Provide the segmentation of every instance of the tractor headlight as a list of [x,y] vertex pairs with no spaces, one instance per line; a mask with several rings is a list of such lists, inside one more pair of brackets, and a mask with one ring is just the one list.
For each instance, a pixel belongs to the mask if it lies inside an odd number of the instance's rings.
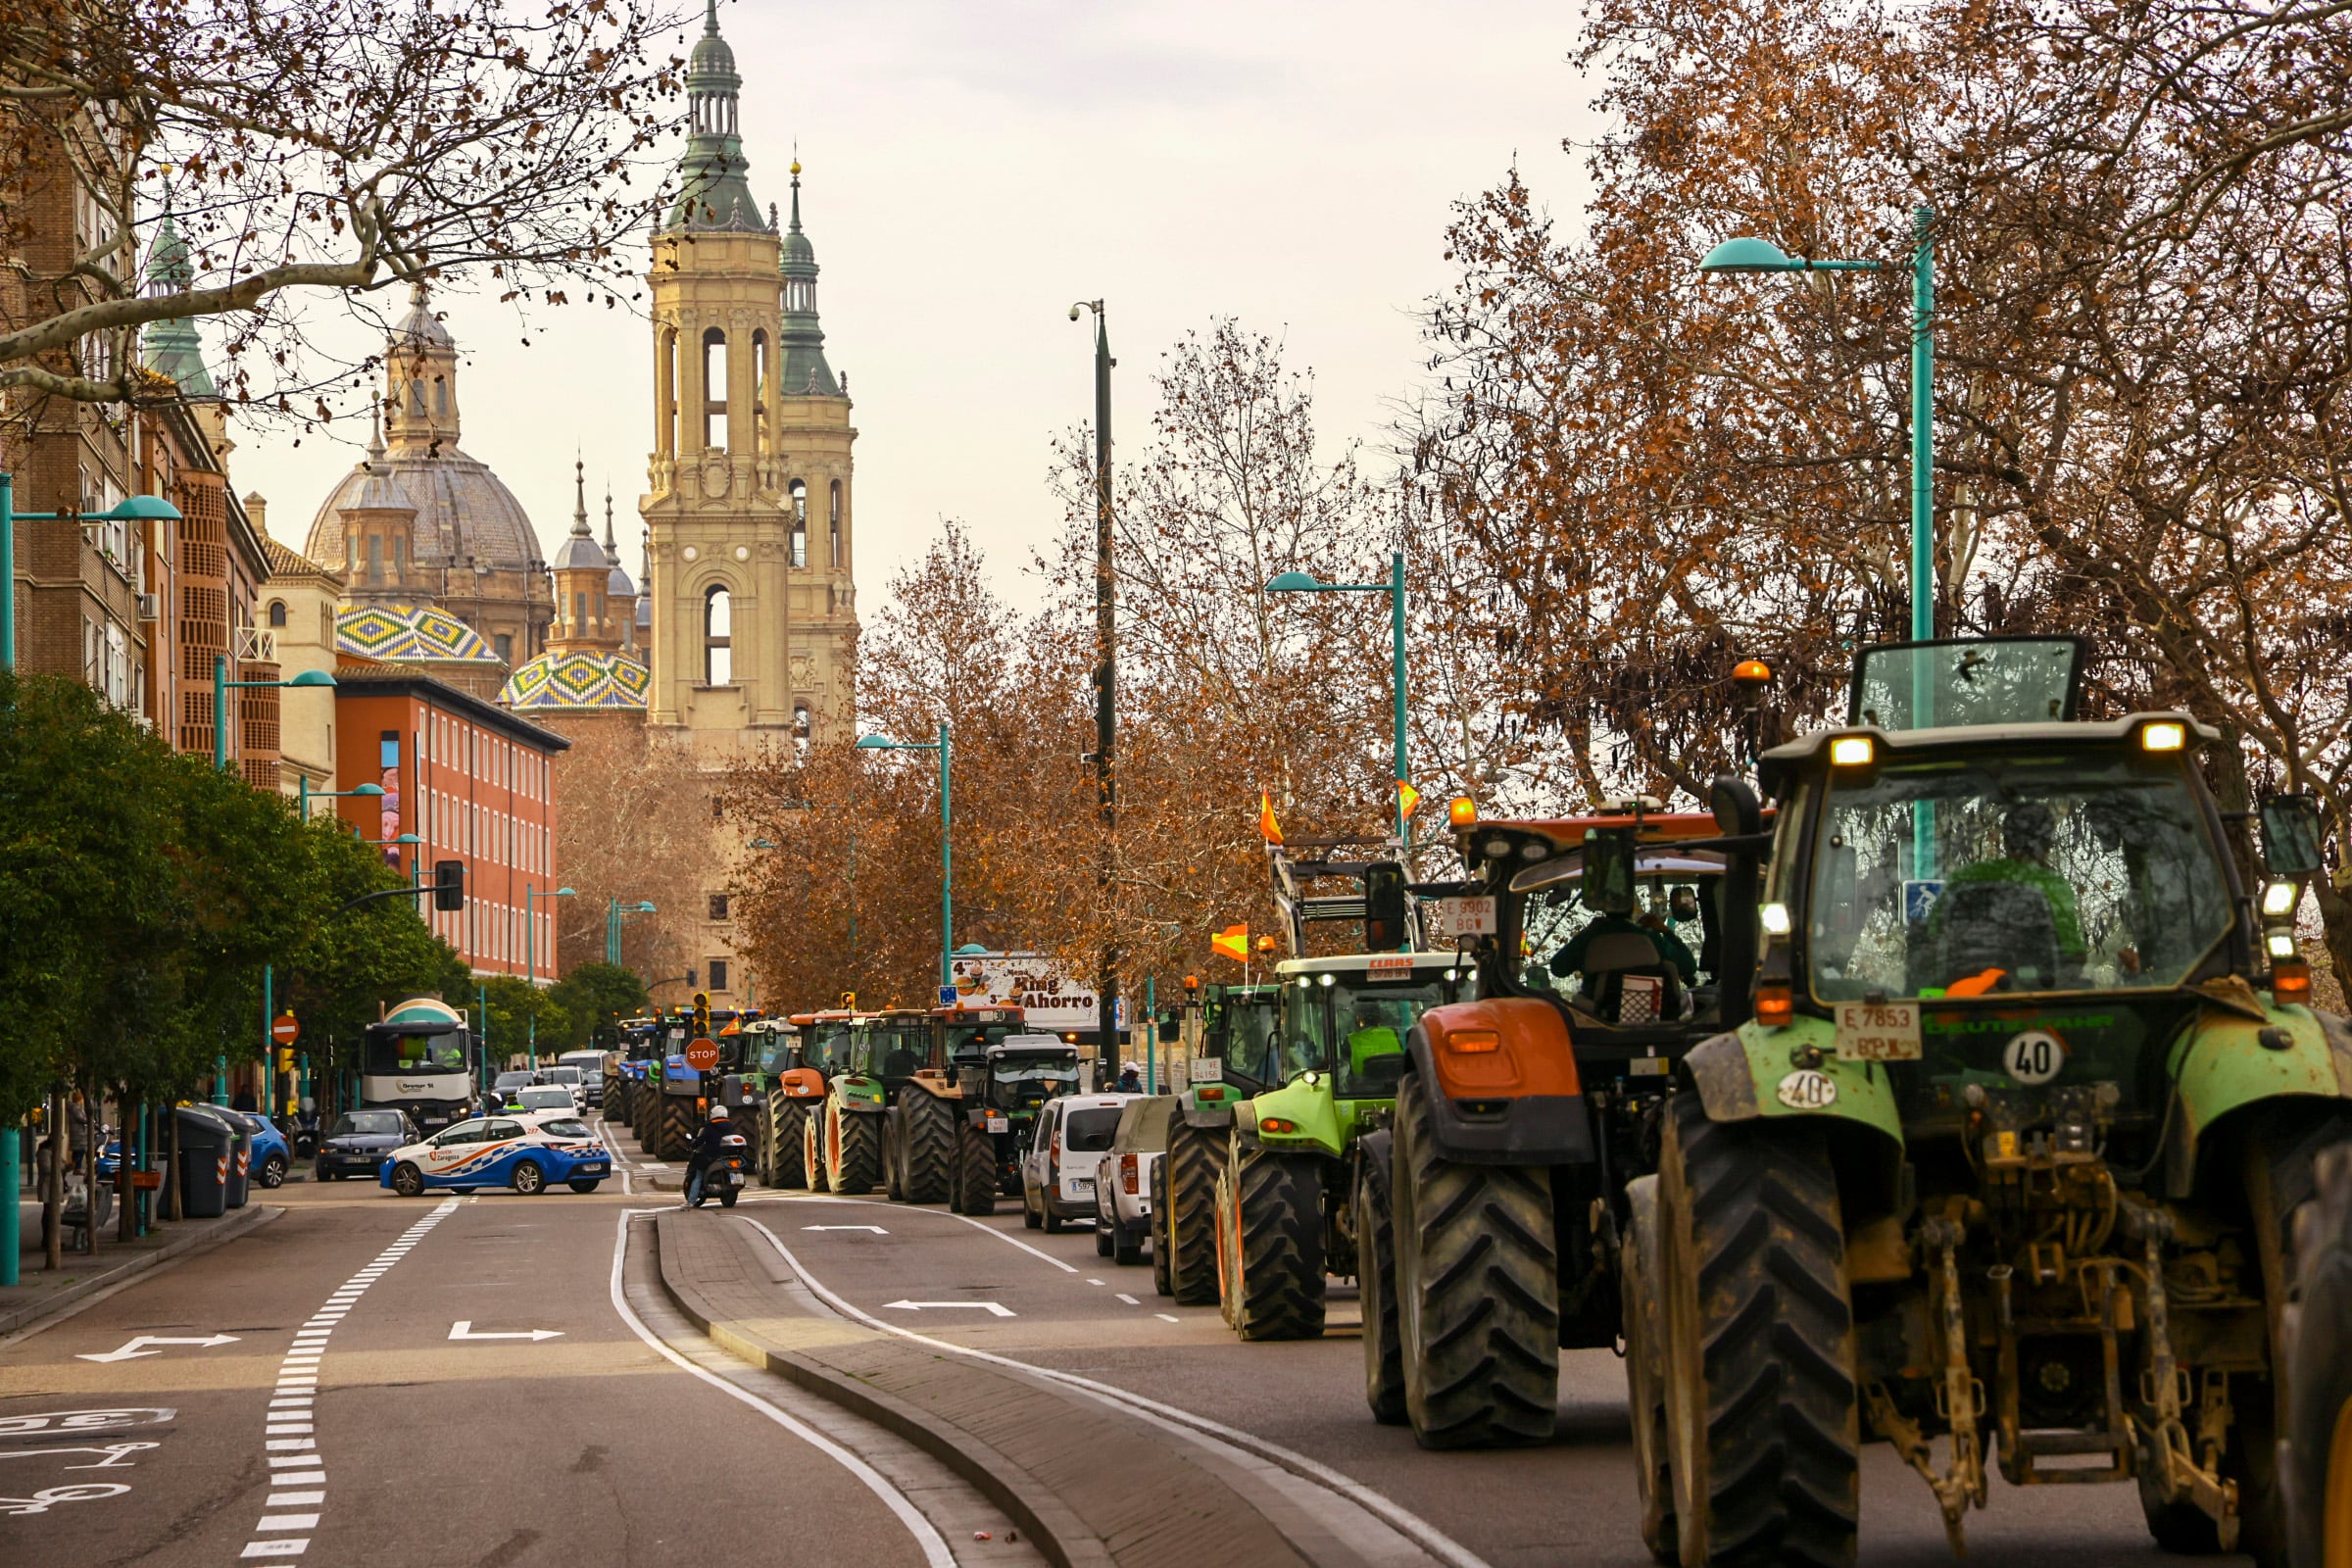
[[2282,919],[2292,914],[2299,901],[2300,887],[2296,882],[2275,881],[2266,885],[2261,896],[2261,911],[2267,918]]
[[1786,904],[1775,902],[1762,905],[1758,910],[1760,925],[1767,936],[1778,938],[1788,937],[1792,929],[1791,916]]
[[2266,940],[2267,951],[2274,959],[2291,959],[2297,956],[2297,951],[2292,934],[2282,930],[2270,933]]
[[1830,760],[1833,765],[1844,767],[1859,767],[1871,765],[1875,756],[1875,747],[1872,737],[1864,734],[1833,738],[1830,749]]

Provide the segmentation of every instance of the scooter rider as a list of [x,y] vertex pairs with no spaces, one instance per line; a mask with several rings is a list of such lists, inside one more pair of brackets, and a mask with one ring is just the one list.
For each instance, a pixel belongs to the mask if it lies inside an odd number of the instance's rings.
[[697,1185],[706,1171],[721,1156],[722,1141],[730,1132],[729,1113],[724,1105],[710,1107],[709,1118],[699,1131],[690,1147],[682,1191],[690,1203],[696,1195]]

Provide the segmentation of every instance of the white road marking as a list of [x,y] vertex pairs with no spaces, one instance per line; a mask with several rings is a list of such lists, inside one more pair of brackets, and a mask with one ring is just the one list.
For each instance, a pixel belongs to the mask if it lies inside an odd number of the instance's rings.
[[1087,1279],[1087,1283],[1091,1286],[1101,1287],[1105,1285],[1105,1281],[1098,1278],[1090,1278]]
[[641,1342],[672,1364],[762,1414],[839,1463],[873,1494],[908,1531],[923,1553],[927,1568],[956,1568],[955,1559],[943,1537],[904,1494],[862,1458],[782,1409],[692,1363],[655,1336],[628,1306],[622,1291],[622,1272],[628,1223],[634,1216],[656,1212],[648,1209],[623,1210],[617,1219],[610,1288],[611,1301],[617,1314]]
[[899,1309],[917,1311],[926,1309],[958,1308],[982,1309],[997,1317],[1010,1318],[1017,1314],[993,1300],[944,1301],[940,1300],[922,1301],[901,1299],[884,1303],[885,1309]]
[[1164,1313],[1155,1313],[1154,1316],[1162,1320],[1172,1323],[1180,1323],[1181,1319],[1172,1314]]
[[755,1218],[741,1217],[772,1245],[802,1284],[833,1309],[871,1328],[952,1354],[965,1356],[1078,1389],[1117,1407],[1162,1425],[1205,1435],[1257,1455],[1343,1495],[1453,1568],[1490,1568],[1484,1560],[1424,1520],[1341,1472],[1293,1449],[1242,1430],[1106,1383],[933,1337],[866,1313],[814,1278],[774,1232]]
[[471,1320],[455,1320],[448,1337],[452,1341],[484,1341],[528,1340],[535,1343],[563,1336],[563,1331],[536,1329],[524,1331],[474,1331]]
[[238,1336],[222,1334],[200,1338],[149,1336],[137,1336],[111,1352],[81,1353],[74,1357],[101,1363],[111,1363],[162,1353],[160,1349],[140,1348],[147,1346],[189,1346],[201,1348],[214,1348],[238,1342]]
[[1123,1293],[1117,1293],[1116,1298],[1129,1305],[1141,1305],[1137,1298]]
[[890,1234],[884,1227],[869,1225],[839,1225],[835,1226],[811,1225],[802,1227],[803,1231],[815,1232],[870,1232],[877,1235],[886,1235]]

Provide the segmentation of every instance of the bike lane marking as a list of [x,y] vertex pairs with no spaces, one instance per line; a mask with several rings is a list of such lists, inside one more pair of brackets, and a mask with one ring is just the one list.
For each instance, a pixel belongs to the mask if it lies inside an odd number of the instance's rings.
[[318,1311],[297,1330],[285,1354],[266,1411],[263,1446],[271,1487],[262,1515],[238,1557],[242,1561],[284,1561],[305,1554],[325,1501],[323,1458],[317,1452],[315,1407],[318,1370],[333,1331],[363,1295],[459,1205],[453,1197],[410,1226],[372,1261],[330,1294]]

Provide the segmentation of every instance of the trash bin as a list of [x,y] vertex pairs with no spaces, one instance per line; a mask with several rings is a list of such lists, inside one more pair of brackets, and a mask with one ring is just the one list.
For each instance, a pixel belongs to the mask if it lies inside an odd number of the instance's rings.
[[232,1140],[232,1149],[226,1177],[225,1207],[233,1209],[245,1206],[250,1197],[253,1143],[252,1129],[242,1114],[234,1111],[222,1111],[216,1107],[215,1114],[228,1127]]
[[234,1138],[226,1123],[206,1109],[184,1105],[176,1109],[182,1213],[188,1218],[214,1218],[224,1214],[229,1173],[234,1159]]

